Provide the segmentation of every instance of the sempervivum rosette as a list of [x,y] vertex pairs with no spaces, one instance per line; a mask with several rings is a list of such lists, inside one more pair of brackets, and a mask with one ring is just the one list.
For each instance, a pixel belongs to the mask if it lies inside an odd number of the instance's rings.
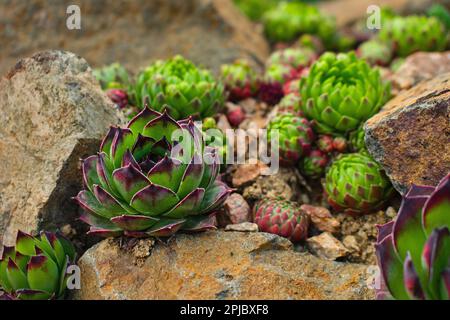
[[128,92],[130,88],[130,79],[129,75],[127,71],[121,64],[117,63],[112,64],[99,69],[95,69],[93,72],[94,75],[99,82],[102,88],[110,99],[114,103],[121,109],[127,107],[129,103],[129,99]]
[[369,213],[380,209],[393,193],[392,185],[382,169],[372,158],[364,154],[355,153],[341,155],[334,161],[327,171],[324,185],[324,189],[329,203],[336,211],[342,211],[353,215]]
[[378,112],[390,95],[390,86],[383,83],[379,71],[370,67],[364,60],[358,59],[354,53],[336,54],[328,52],[324,54],[313,64],[307,77],[301,79],[300,94],[302,98],[302,109],[306,117],[314,122],[315,129],[321,133],[344,133],[354,130],[363,122]]
[[15,247],[4,246],[0,260],[0,291],[4,290],[4,296],[0,295],[0,300],[4,299],[37,300],[56,299],[63,298],[65,293],[67,278],[68,280],[67,268],[75,262],[76,253],[72,243],[59,233],[41,232],[40,236],[34,237],[24,232],[18,231]]
[[281,199],[263,199],[256,204],[254,208],[254,222],[258,225],[259,231],[275,234],[286,238],[295,243],[305,240],[308,234],[309,222],[309,218],[300,208],[296,203]]
[[273,63],[267,67],[261,83],[259,89],[259,98],[270,105],[274,105],[278,103],[282,98],[284,96],[284,92],[283,88],[284,84],[295,77],[297,73],[295,69],[290,66],[283,64],[277,64]]
[[224,84],[226,89],[229,93],[229,100],[235,102],[248,98],[252,96],[256,93],[257,89],[257,73],[253,70],[248,61],[242,59],[230,64],[222,65],[221,70],[221,78]]
[[288,48],[276,51],[268,58],[267,65],[276,64],[283,64],[288,65],[299,71],[300,71],[304,68],[309,66],[313,61],[316,57],[315,53],[312,49],[308,48]]
[[404,198],[397,216],[395,220],[379,227],[379,232],[376,247],[377,260],[380,267],[382,284],[377,293],[378,298],[407,300],[411,299],[450,300],[450,173],[435,187],[413,185]]
[[196,67],[191,61],[187,60],[180,56],[176,56],[166,61],[157,61],[139,74],[134,90],[135,99],[138,106],[143,107],[146,99],[148,98],[150,105],[159,112],[166,108],[174,119],[182,119],[191,116],[203,118],[211,116],[224,104],[225,99],[224,88],[223,84],[215,80],[211,73],[207,70]]
[[402,57],[406,57],[412,53],[419,51],[444,51],[447,45],[447,34],[445,26],[440,21],[434,17],[416,16],[409,16],[407,17],[396,17],[387,21],[384,25],[379,34],[379,39],[393,46],[396,54]]
[[102,142],[99,153],[89,157],[82,162],[82,171],[86,190],[81,191],[75,199],[87,212],[80,218],[91,226],[89,233],[107,236],[115,236],[122,235],[138,237],[145,236],[165,236],[173,234],[178,230],[200,230],[212,227],[210,213],[220,206],[231,190],[223,183],[217,179],[219,167],[215,148],[203,148],[202,134],[190,119],[178,122],[169,116],[165,110],[162,114],[145,107],[137,116],[130,121],[126,128],[112,127]]
[[370,40],[363,43],[358,47],[357,52],[358,56],[363,59],[367,61],[369,64],[374,65],[387,66],[392,61],[393,53],[390,45],[385,43],[378,40]]
[[303,174],[308,177],[313,178],[320,178],[325,172],[327,166],[329,162],[329,158],[326,153],[318,149],[316,149],[311,151],[309,155],[303,158],[300,164],[300,169]]
[[268,130],[268,140],[270,141],[275,134],[278,134],[279,142],[279,148],[280,162],[284,165],[293,165],[303,156],[308,155],[311,150],[311,146],[314,139],[314,133],[307,119],[292,114],[286,113],[284,114],[279,114],[269,122],[267,130]]

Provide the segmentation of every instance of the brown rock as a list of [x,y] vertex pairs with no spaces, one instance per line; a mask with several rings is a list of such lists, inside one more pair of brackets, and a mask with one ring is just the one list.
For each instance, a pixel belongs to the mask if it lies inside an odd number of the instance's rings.
[[2,47],[0,54],[0,74],[3,74],[16,59],[49,48],[60,48],[74,52],[84,57],[96,68],[116,61],[123,62],[131,70],[136,71],[156,59],[167,58],[177,54],[181,54],[199,64],[218,70],[221,64],[230,63],[239,58],[245,58],[257,65],[262,65],[269,53],[269,47],[261,32],[255,28],[235,7],[230,0],[117,0],[113,1],[101,0],[80,0],[75,2],[81,9],[81,30],[67,30],[66,19],[70,16],[65,14],[69,4],[64,1],[33,0],[27,1],[14,0],[0,2],[1,21],[0,40]]
[[321,234],[307,239],[307,245],[309,250],[314,254],[321,258],[332,261],[345,256],[349,253],[348,249],[337,239],[331,234],[327,232]]
[[249,222],[245,222],[243,223],[235,224],[231,224],[226,226],[225,231],[229,231],[248,232],[258,232],[258,225],[254,223]]
[[310,218],[313,225],[319,230],[325,232],[333,233],[337,233],[340,229],[340,223],[337,219],[333,217],[328,209],[323,207],[318,207],[310,205],[304,204],[299,209],[307,214]]
[[140,265],[135,265],[132,250],[119,249],[118,241],[106,240],[89,249],[80,259],[79,264],[81,271],[81,290],[73,293],[75,299],[112,299],[116,300],[139,299],[345,299],[374,299],[374,292],[366,286],[367,277],[366,266],[346,263],[333,263],[319,259],[309,254],[304,254],[293,251],[292,244],[286,239],[266,233],[221,232],[211,231],[193,235],[178,235],[166,244],[156,243],[149,257]]
[[225,226],[231,224],[237,224],[245,222],[248,222],[252,220],[251,211],[250,207],[243,197],[237,193],[232,193],[225,202],[222,211],[216,216],[217,220],[219,226]]
[[240,187],[251,182],[256,180],[263,172],[269,168],[263,163],[258,161],[256,164],[245,164],[237,166],[232,178],[232,183],[234,187]]
[[386,171],[394,186],[400,193],[405,193],[412,184],[436,185],[450,170],[450,128],[449,124],[450,114],[450,72],[431,80],[423,82],[409,90],[402,93],[388,103],[381,112],[367,121],[365,127],[367,149],[376,161],[380,163]]
[[409,89],[423,80],[430,80],[441,74],[450,72],[450,51],[445,52],[420,52],[410,55],[401,66],[393,75],[389,76],[393,86],[394,93],[404,90]]
[[0,238],[8,245],[14,244],[17,229],[30,232],[73,224],[79,208],[71,199],[82,187],[82,179],[80,175],[79,159],[94,153],[98,150],[99,142],[111,124],[117,124],[121,121],[112,104],[99,87],[86,61],[72,53],[59,51],[45,51],[20,61],[0,82],[0,164]]

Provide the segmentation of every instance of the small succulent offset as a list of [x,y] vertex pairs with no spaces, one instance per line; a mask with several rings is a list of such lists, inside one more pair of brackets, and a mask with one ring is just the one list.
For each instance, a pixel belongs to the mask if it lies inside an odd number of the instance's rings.
[[294,78],[297,74],[296,70],[288,65],[282,64],[277,64],[273,63],[267,67],[264,75],[259,87],[259,98],[270,105],[274,105],[278,103],[284,95],[283,87],[285,83]]
[[319,133],[342,134],[354,130],[363,122],[378,112],[390,95],[390,86],[382,81],[379,71],[370,67],[365,60],[357,58],[354,52],[335,54],[327,51],[312,66],[308,76],[301,79],[300,92],[302,99],[302,109],[306,117],[313,121],[314,127]]
[[42,232],[39,236],[35,237],[23,232],[18,231],[15,247],[4,246],[2,255],[0,259],[0,287],[5,293],[0,299],[40,300],[64,298],[68,275],[66,273],[68,266],[75,262],[76,254],[75,250],[70,241],[58,233]]
[[313,61],[316,57],[315,53],[312,49],[308,48],[289,48],[276,51],[270,56],[267,62],[267,65],[276,64],[281,64],[288,65],[299,71],[304,68],[309,66]]
[[445,50],[447,43],[447,34],[445,26],[435,17],[417,16],[410,16],[406,17],[396,17],[388,21],[380,31],[378,38],[384,42],[392,45],[397,55],[401,57],[404,57],[418,51],[441,51]]
[[127,71],[121,64],[117,63],[112,64],[99,69],[94,69],[93,73],[95,77],[99,82],[103,90],[116,89],[122,89],[127,90],[130,84],[130,79],[129,75]]
[[316,149],[312,150],[310,154],[301,160],[300,169],[302,173],[306,176],[310,178],[319,178],[323,176],[325,172],[327,166],[329,162],[329,158],[326,153],[320,150]]
[[382,286],[377,293],[378,299],[392,299],[407,300],[411,299],[450,300],[450,173],[435,187],[413,185],[404,198],[397,216],[395,220],[379,227],[378,237],[376,247],[376,254],[381,273]]
[[356,130],[350,133],[349,136],[350,147],[353,152],[367,152],[365,142],[365,132],[363,126],[361,126]]
[[264,26],[265,32],[270,40],[275,41],[290,41],[302,34],[309,34],[316,35],[323,40],[327,42],[334,37],[336,30],[335,22],[332,18],[322,15],[316,7],[302,3],[296,2],[286,2],[282,1],[275,7],[267,11],[264,15],[262,19]]
[[258,77],[257,72],[253,70],[248,61],[240,59],[231,64],[222,65],[221,70],[221,79],[224,84],[226,89],[229,93],[228,99],[233,102],[237,102],[245,99],[251,97],[256,94],[258,85]]
[[308,234],[309,222],[308,216],[302,211],[296,203],[287,200],[279,199],[263,199],[256,204],[254,208],[254,222],[258,225],[259,231],[275,234],[286,238],[295,243],[305,240]]
[[358,215],[372,212],[381,208],[394,192],[391,183],[380,166],[369,156],[365,154],[355,153],[339,155],[327,170],[324,187],[328,202],[337,212],[344,212],[351,215]]
[[92,226],[89,233],[104,236],[116,236],[123,235],[133,237],[158,236],[168,236],[179,230],[196,231],[214,227],[212,212],[223,203],[231,191],[225,184],[218,180],[219,165],[215,148],[204,147],[202,134],[190,118],[178,122],[171,118],[166,111],[160,113],[145,107],[138,115],[131,120],[125,128],[111,127],[100,147],[99,153],[82,160],[82,173],[86,189],[81,191],[75,199],[86,212],[80,219]]
[[284,165],[294,165],[299,161],[301,157],[309,154],[311,150],[311,146],[314,140],[314,133],[307,119],[292,114],[287,113],[283,114],[279,114],[269,122],[267,130],[268,130],[268,140],[270,141],[275,133],[278,132],[279,142],[280,163]]
[[166,61],[158,61],[151,65],[139,74],[134,90],[134,97],[138,107],[143,108],[147,98],[150,104],[155,110],[160,111],[167,109],[172,118],[179,120],[192,116],[199,118],[204,118],[214,115],[219,108],[223,106],[225,100],[224,87],[222,83],[215,80],[210,71],[196,67],[192,62],[178,55]]
[[371,65],[387,66],[391,61],[393,57],[393,53],[390,45],[386,43],[382,42],[378,40],[369,40],[360,45],[358,49],[357,48],[357,53],[359,57],[365,60]]
[[277,105],[278,109],[278,113],[285,113],[296,114],[301,115],[300,106],[301,98],[299,97],[298,92],[296,93],[292,93],[285,95]]

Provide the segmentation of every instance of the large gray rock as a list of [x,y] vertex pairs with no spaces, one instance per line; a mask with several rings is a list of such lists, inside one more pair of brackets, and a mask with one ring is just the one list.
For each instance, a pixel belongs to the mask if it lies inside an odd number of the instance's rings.
[[119,123],[120,118],[109,100],[100,89],[86,61],[72,53],[59,51],[45,51],[19,61],[0,82],[0,244],[2,237],[5,244],[14,243],[17,228],[30,233],[43,229],[49,229],[73,223],[77,212],[77,206],[69,199],[80,190],[82,182],[79,166],[79,159],[97,151],[101,137],[105,134],[110,125]]
[[121,248],[119,240],[106,240],[89,249],[79,260],[81,271],[81,290],[74,292],[75,299],[111,299],[115,300],[130,299],[374,299],[374,291],[368,288],[367,281],[371,274],[368,270],[368,266],[327,261],[319,259],[309,254],[294,252],[290,241],[272,234],[212,231],[193,235],[177,235],[166,244],[155,242],[149,239],[139,241],[134,247],[124,244]]
[[397,190],[404,194],[412,184],[425,185],[436,185],[450,170],[450,73],[445,73],[431,80],[421,82],[410,89],[402,92],[383,107],[382,111],[367,121],[365,127],[365,140],[368,151],[383,167]]
[[[233,61],[238,58],[247,58],[255,63],[262,63],[269,54],[269,47],[261,33],[235,7],[230,0],[94,0],[80,0],[71,2],[58,0],[2,0],[0,4],[0,41],[2,50],[0,52],[0,74],[4,73],[17,58],[29,55],[39,50],[50,48],[60,48],[82,55],[94,68],[116,61],[123,62],[131,71],[136,71],[157,58],[166,58],[176,54],[181,54],[195,62],[218,70],[221,64]],[[66,26],[66,10],[69,4],[77,4],[81,11],[81,30],[68,30]]]

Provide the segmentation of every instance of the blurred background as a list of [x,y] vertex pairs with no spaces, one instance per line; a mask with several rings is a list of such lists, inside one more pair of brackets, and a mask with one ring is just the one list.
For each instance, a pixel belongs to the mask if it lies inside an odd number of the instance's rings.
[[[270,53],[270,43],[264,35],[263,27],[258,21],[265,11],[279,1],[273,0],[94,0],[0,0],[0,73],[4,74],[21,58],[29,56],[35,52],[47,49],[64,49],[83,56],[94,68],[117,61],[122,63],[129,69],[134,72],[158,58],[167,58],[179,53],[199,64],[217,71],[222,63],[229,63],[238,58],[248,58],[256,65],[262,65]],[[330,0],[328,1],[304,1],[318,6],[323,14],[335,17],[338,28],[346,28],[367,16],[366,12],[369,5],[388,6],[401,14],[422,13],[433,4],[439,3],[449,6],[450,0],[432,1],[424,0]],[[68,5],[79,5],[81,12],[81,30],[68,30],[65,23],[69,16],[66,12]]]

